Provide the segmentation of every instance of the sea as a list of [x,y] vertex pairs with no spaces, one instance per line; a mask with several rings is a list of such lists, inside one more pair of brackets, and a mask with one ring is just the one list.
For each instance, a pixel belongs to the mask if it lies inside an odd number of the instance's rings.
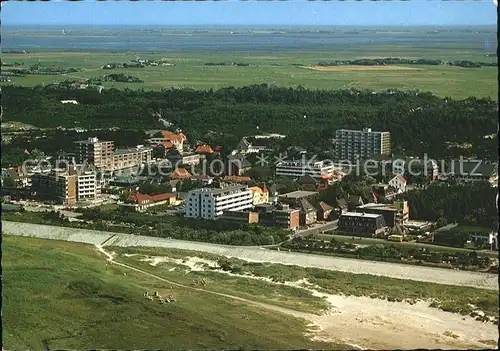
[[438,48],[445,46],[449,48],[481,50],[493,52],[497,45],[496,26],[428,27],[319,27],[261,26],[246,27],[240,26],[174,27],[164,26],[85,26],[2,26],[1,45],[2,52],[17,51],[98,51],[197,52],[202,51],[251,52],[260,51],[265,52],[288,51],[320,52],[340,48],[360,48],[374,46],[408,46]]

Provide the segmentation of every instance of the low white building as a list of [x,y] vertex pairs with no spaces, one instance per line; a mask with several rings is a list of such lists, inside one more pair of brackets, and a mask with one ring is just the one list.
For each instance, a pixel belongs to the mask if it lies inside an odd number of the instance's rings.
[[73,104],[78,105],[78,101],[76,100],[61,100],[60,102],[63,104]]
[[404,193],[406,190],[407,185],[407,181],[403,176],[398,174],[389,181],[389,186],[395,189],[396,189],[397,193]]
[[279,162],[276,166],[276,176],[293,177],[299,177],[303,176],[308,175],[314,178],[329,177],[333,175],[333,171],[338,169],[332,164],[327,164],[323,161],[309,162],[300,160],[298,161],[287,161]]
[[185,200],[185,216],[191,218],[214,219],[221,217],[224,211],[236,211],[248,209],[252,207],[253,199],[253,192],[246,186],[223,186],[219,188],[200,188],[189,191],[187,198]]

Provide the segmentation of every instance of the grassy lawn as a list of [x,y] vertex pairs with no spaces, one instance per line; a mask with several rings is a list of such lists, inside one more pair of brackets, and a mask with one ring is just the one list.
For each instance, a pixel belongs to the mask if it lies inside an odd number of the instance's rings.
[[[84,68],[84,71],[65,75],[14,77],[12,83],[27,86],[52,83],[58,81],[98,77],[113,73],[121,73],[141,78],[145,83],[127,83],[105,82],[105,88],[139,88],[156,90],[168,87],[189,87],[197,89],[215,89],[228,86],[243,86],[253,84],[267,83],[283,86],[302,86],[315,89],[333,89],[352,88],[380,90],[389,89],[418,89],[422,91],[430,91],[442,97],[465,98],[471,96],[497,98],[497,67],[467,68],[444,66],[412,66],[410,71],[397,66],[375,71],[369,69],[352,71],[346,66],[344,70],[326,71],[311,70],[300,66],[315,66],[318,62],[336,59],[351,59],[367,57],[426,57],[447,60],[467,59],[479,61],[489,61],[482,52],[471,50],[459,50],[448,48],[430,50],[424,49],[415,50],[409,47],[398,48],[387,45],[364,50],[348,49],[339,51],[334,55],[330,52],[307,52],[203,53],[159,53],[48,52],[21,54],[6,53],[1,57],[5,62],[22,61],[26,67],[38,62],[45,66],[50,66]],[[144,59],[157,59],[166,58],[176,66],[102,70],[100,66],[112,62],[127,62],[139,56]],[[248,67],[228,66],[204,66],[205,62],[229,62],[227,61],[249,63]]]
[[[132,349],[181,349],[253,348],[257,349],[298,348],[303,347],[332,349],[340,346],[331,344],[309,341],[303,334],[306,329],[305,322],[276,312],[254,307],[243,302],[175,286],[174,292],[177,302],[164,305],[144,299],[143,291],[167,291],[167,286],[163,282],[148,276],[115,266],[106,266],[102,255],[91,246],[73,243],[3,236],[3,336],[4,348],[12,350],[41,349],[46,345],[52,349],[102,349],[109,348]],[[256,295],[268,293],[261,286]]]
[[450,231],[457,232],[471,232],[484,233],[488,233],[492,231],[490,230],[492,229],[483,227],[475,226],[471,226],[459,225],[459,226],[449,229]]

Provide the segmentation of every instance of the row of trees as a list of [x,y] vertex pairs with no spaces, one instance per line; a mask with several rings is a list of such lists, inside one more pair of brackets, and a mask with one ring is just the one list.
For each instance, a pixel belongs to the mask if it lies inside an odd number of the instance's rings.
[[[82,220],[93,221],[92,228],[96,225],[99,230],[103,225],[107,227],[109,223],[133,225],[133,227],[128,229],[132,233],[152,236],[167,237],[186,240],[209,242],[221,244],[240,245],[273,245],[284,241],[288,238],[289,232],[282,229],[269,228],[237,222],[221,220],[213,221],[188,219],[181,217],[166,216],[162,217],[136,213],[134,214],[124,213],[119,210],[110,212],[100,211],[99,208],[83,210]],[[127,226],[121,228],[127,231]]]
[[144,81],[136,77],[128,75],[126,75],[122,73],[117,73],[119,74],[111,74],[98,78],[89,79],[87,83],[94,84],[101,84],[101,82],[114,82],[135,83],[143,83]]
[[497,66],[497,62],[475,62],[466,60],[444,61],[437,59],[416,59],[394,58],[384,58],[368,59],[345,60],[337,60],[326,62],[321,62],[317,64],[320,66],[329,66],[352,65],[362,65],[366,66],[379,65],[391,65],[395,64],[416,65],[446,65],[463,67],[468,68],[479,68],[483,66]]
[[492,262],[488,256],[483,256],[474,251],[469,252],[459,251],[453,252],[449,251],[445,252],[427,248],[421,248],[390,245],[371,245],[360,247],[350,243],[339,241],[334,238],[328,243],[310,238],[296,238],[291,241],[282,244],[283,247],[295,250],[304,250],[318,252],[324,252],[349,255],[364,259],[385,260],[406,260],[411,262],[420,261],[438,264],[449,261],[452,266],[478,266],[481,268],[489,268]]

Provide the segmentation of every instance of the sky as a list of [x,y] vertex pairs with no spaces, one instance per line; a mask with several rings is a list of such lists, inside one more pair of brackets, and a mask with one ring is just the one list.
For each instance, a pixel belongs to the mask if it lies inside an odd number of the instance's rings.
[[2,1],[1,16],[1,25],[191,25],[348,25],[365,26],[376,25],[380,26],[443,25],[496,25],[497,20],[496,8],[492,0],[462,1],[428,0],[390,1],[308,1],[304,0],[274,1],[212,1],[200,2],[140,1],[136,2],[124,1],[114,1],[98,2],[89,0],[80,2],[55,1],[47,2],[26,2]]

